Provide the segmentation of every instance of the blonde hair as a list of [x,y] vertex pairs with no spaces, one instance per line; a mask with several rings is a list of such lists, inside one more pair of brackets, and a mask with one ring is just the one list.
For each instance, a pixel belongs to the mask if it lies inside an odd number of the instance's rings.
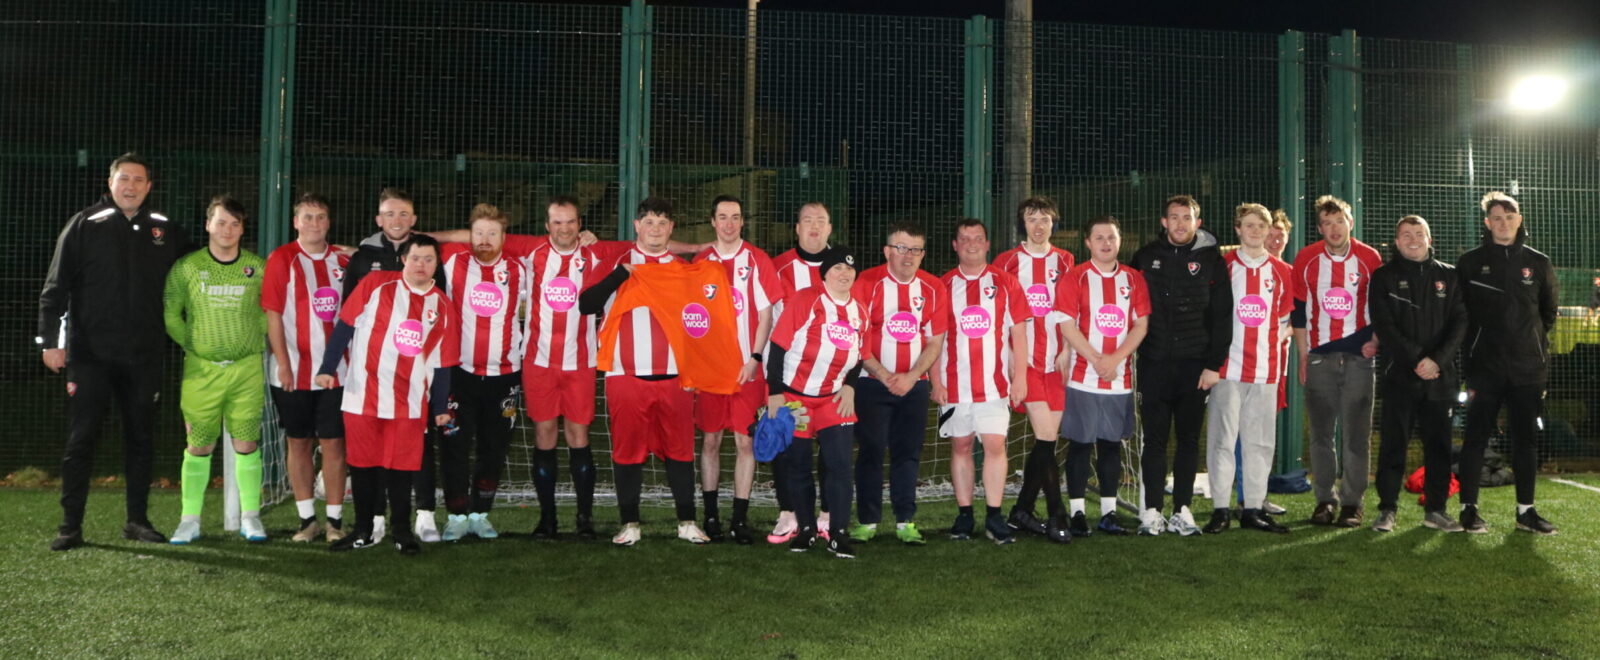
[[489,220],[497,223],[501,225],[502,229],[506,228],[509,224],[508,220],[498,207],[494,205],[486,203],[479,203],[473,208],[469,217],[469,226],[479,220]]
[[1250,215],[1255,215],[1259,217],[1270,227],[1273,223],[1273,215],[1264,205],[1256,203],[1241,203],[1235,209],[1234,226],[1236,229],[1241,226],[1243,217]]
[[1280,228],[1286,235],[1292,230],[1293,224],[1285,210],[1280,208],[1273,211],[1270,226]]
[[1353,217],[1350,203],[1332,195],[1321,195],[1315,202],[1315,209],[1320,214],[1329,214],[1342,213],[1345,217],[1353,222]]
[[1487,215],[1494,206],[1503,206],[1511,213],[1520,213],[1520,206],[1516,200],[1502,191],[1491,191],[1484,194],[1480,201],[1480,208]]

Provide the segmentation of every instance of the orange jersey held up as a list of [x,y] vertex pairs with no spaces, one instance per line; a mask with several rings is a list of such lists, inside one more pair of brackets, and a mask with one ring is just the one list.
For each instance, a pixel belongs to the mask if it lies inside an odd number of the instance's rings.
[[737,336],[737,318],[730,284],[722,264],[710,261],[695,263],[638,264],[630,276],[619,288],[599,335],[598,369],[610,372],[621,322],[627,311],[640,307],[646,308],[663,331],[678,360],[680,383],[683,388],[721,394],[734,394],[740,390],[736,380],[746,358],[740,351]]

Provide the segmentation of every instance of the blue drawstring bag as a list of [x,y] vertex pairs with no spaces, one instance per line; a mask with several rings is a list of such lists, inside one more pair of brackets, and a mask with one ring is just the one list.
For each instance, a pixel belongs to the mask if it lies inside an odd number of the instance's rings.
[[770,417],[765,414],[761,414],[753,440],[755,458],[761,462],[770,462],[785,450],[792,442],[796,424],[790,409],[786,406],[780,406],[775,416]]

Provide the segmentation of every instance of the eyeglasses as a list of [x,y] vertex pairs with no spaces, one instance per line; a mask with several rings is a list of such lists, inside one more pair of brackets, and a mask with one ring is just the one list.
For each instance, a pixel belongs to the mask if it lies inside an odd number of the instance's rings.
[[887,246],[902,255],[909,254],[913,256],[922,256],[926,251],[926,249],[922,247],[910,247],[899,244],[892,244]]

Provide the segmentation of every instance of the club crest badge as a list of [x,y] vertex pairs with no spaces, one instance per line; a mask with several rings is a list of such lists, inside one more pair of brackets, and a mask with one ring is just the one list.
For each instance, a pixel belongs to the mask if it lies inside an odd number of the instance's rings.
[[718,285],[710,284],[703,285],[703,294],[707,300],[714,300],[716,294],[718,289]]

